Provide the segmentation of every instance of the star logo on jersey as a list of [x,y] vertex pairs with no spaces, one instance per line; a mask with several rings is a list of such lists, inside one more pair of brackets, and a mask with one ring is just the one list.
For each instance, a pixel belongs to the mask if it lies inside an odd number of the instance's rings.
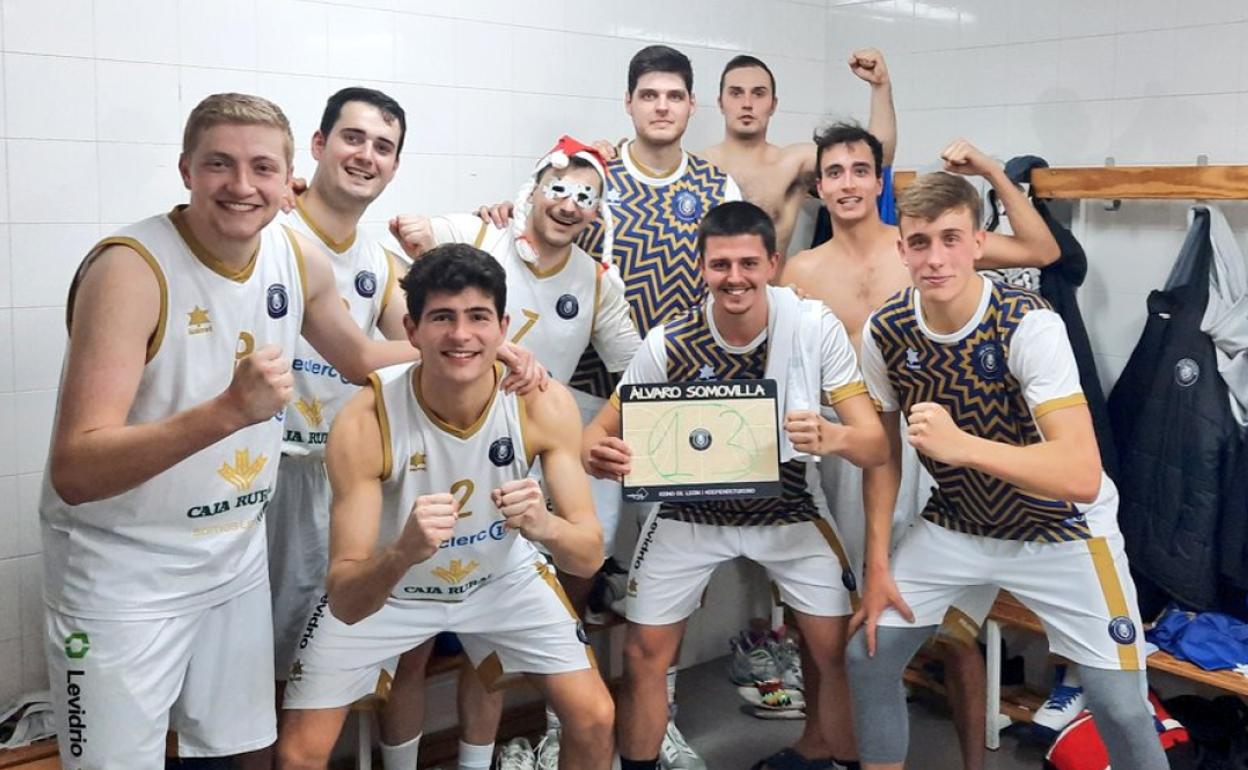
[[637,583],[636,579],[629,579],[627,590],[627,595],[630,596],[636,597],[638,592],[637,587]]
[[244,492],[250,489],[256,478],[261,472],[267,463],[267,457],[261,454],[253,460],[248,449],[235,450],[233,465],[224,462],[218,470],[218,474],[240,492]]
[[917,350],[913,348],[907,348],[905,365],[907,369],[914,370],[918,370],[922,367],[919,358],[919,354]]
[[324,423],[323,406],[319,399],[314,398],[308,400],[301,397],[297,400],[295,405],[310,427],[319,428]]
[[212,332],[212,327],[208,310],[195,305],[191,311],[187,314],[189,318],[188,325],[188,335],[194,335]]
[[296,659],[292,665],[288,677],[288,681],[298,682],[302,680],[303,672],[303,665],[301,660]]
[[420,452],[416,452],[411,455],[409,459],[409,471],[418,471],[427,470],[426,455]]
[[704,364],[699,368],[698,375],[698,380],[712,380],[716,379],[716,373],[713,367],[708,364]]
[[460,559],[452,559],[447,567],[439,567],[431,570],[432,574],[449,584],[454,585],[460,583],[476,570],[479,565],[477,561],[473,560],[464,565]]

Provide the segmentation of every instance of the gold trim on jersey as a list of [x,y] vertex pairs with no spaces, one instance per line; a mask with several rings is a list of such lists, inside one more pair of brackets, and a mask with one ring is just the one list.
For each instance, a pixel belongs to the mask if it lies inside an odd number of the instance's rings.
[[1034,410],[1034,417],[1038,419],[1046,415],[1059,410],[1075,406],[1087,404],[1086,396],[1082,393],[1076,393],[1071,395],[1063,397],[1048,400],[1037,405]]
[[397,283],[398,279],[397,275],[399,267],[398,257],[391,251],[383,247],[383,253],[387,256],[388,274],[378,314],[378,322],[386,309],[394,288]]
[[[535,568],[539,576],[557,595],[573,620],[577,622],[579,630],[580,624],[580,618],[569,598],[557,578],[554,572],[545,561],[541,560],[534,563]],[[599,667],[595,656],[591,647],[585,643],[585,650],[588,661],[592,669],[597,671]]]
[[[285,225],[282,225],[293,250],[303,299],[306,304],[308,295],[307,286],[307,280],[305,258],[297,236],[291,228]],[[351,310],[348,304],[347,309]]]
[[829,389],[822,391],[820,401],[821,405],[830,407],[855,396],[867,393],[867,389],[865,383],[861,380],[856,380],[836,388]]
[[613,391],[607,400],[609,404],[618,411],[622,411],[621,400],[618,391]]
[[380,431],[383,454],[383,462],[382,471],[379,478],[385,480],[390,478],[393,468],[392,443],[388,415],[383,396],[383,386],[378,374],[374,372],[368,375],[368,382],[373,391],[375,402],[375,410]]
[[183,204],[175,207],[168,216],[180,236],[194,256],[206,267],[224,278],[239,283],[245,283],[251,276],[255,269],[260,248],[259,233],[257,237],[257,246],[247,262],[242,268],[234,270],[213,254],[198,240],[185,220],[184,213],[187,206]]
[[685,159],[683,151],[680,158],[675,165],[665,170],[656,170],[649,167],[640,162],[636,157],[633,151],[633,145],[630,143],[626,149],[630,161],[633,166],[644,175],[653,179],[665,179],[673,175],[678,170]]
[[[1132,618],[1108,543],[1104,537],[1094,537],[1084,541],[1087,544],[1108,611],[1112,618]],[[1119,659],[1122,670],[1131,671],[1141,670],[1137,647],[1133,644],[1118,644]]]
[[597,320],[601,306],[601,283],[603,279],[605,271],[595,264],[595,278],[593,308],[593,314],[591,318],[590,337],[592,345],[593,335],[596,329]]
[[530,422],[527,413],[526,397],[517,395],[517,410],[518,420],[521,430],[521,436],[527,463],[531,467],[534,461],[536,454],[531,448],[529,440],[530,430],[529,431]]
[[472,244],[474,248],[480,248],[483,242],[488,229],[488,223],[483,221],[480,226],[476,236]]
[[[826,519],[818,518],[812,520],[816,528],[830,547],[841,566],[842,570],[852,569],[845,550],[831,524]],[[860,597],[857,589],[850,590],[847,588],[853,611],[857,612],[860,604]]]
[[537,264],[521,260],[535,277],[539,279],[545,279],[550,278],[560,273],[569,263],[572,256],[572,249],[570,246],[568,252],[565,256],[559,263],[545,270],[540,269]]
[[336,241],[331,237],[316,223],[303,204],[303,194],[295,199],[295,206],[298,213],[315,235],[330,249],[335,253],[340,254],[348,250],[355,242],[358,231],[354,230],[344,241]]
[[497,385],[502,376],[502,364],[495,361],[494,370],[494,386],[490,399],[472,424],[464,428],[454,426],[437,415],[427,404],[424,399],[420,382],[420,366],[413,367],[411,377],[412,392],[420,407],[426,416],[436,428],[454,437],[461,439],[469,438],[479,431],[485,422],[497,397],[498,391]]
[[93,261],[102,251],[111,246],[123,246],[136,252],[151,268],[157,281],[160,293],[159,314],[156,327],[150,336],[146,348],[145,363],[150,363],[160,349],[166,331],[168,311],[168,285],[162,269],[152,253],[136,239],[128,237],[110,237],[102,240],[94,246],[83,261],[73,279],[68,294],[66,310],[66,329],[69,334],[72,330],[72,315],[78,284]]

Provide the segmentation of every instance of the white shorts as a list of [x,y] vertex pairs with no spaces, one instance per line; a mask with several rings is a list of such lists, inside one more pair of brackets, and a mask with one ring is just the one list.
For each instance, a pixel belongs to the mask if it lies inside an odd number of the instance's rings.
[[[603,531],[604,553],[609,557],[614,553],[622,503],[622,486],[617,480],[601,479],[591,476],[590,480],[591,492],[596,512]],[[579,407],[583,425],[588,425],[607,401],[575,389],[570,389]]]
[[660,517],[654,512],[644,526],[631,563],[626,604],[626,617],[630,622],[648,625],[664,625],[682,621],[695,611],[716,567],[737,557],[745,557],[763,566],[779,592],[784,605],[810,615],[836,617],[852,614],[858,603],[857,582],[833,522],[824,519],[792,524],[761,526],[731,526],[688,523]]
[[323,458],[284,455],[281,460],[275,492],[266,512],[269,575],[271,588],[274,648],[274,669],[280,680],[285,680],[294,658],[295,649],[310,615],[324,591],[328,559],[328,540],[330,489]]
[[178,754],[183,757],[226,756],[265,748],[276,741],[269,596],[268,585],[260,585],[217,606],[191,614],[158,620],[122,621],[75,618],[47,608],[45,642],[62,767],[84,770],[162,770],[165,765],[166,731],[178,732]]
[[353,625],[346,625],[321,606],[310,620],[288,680],[284,703],[285,709],[315,709],[343,707],[374,691],[380,671],[385,663],[441,632],[455,632],[486,685],[494,685],[504,675],[527,674],[559,674],[594,667],[588,640],[558,582],[553,569],[543,562],[535,562],[532,568],[521,568],[496,578],[461,602],[388,599],[381,609]]
[[[1049,543],[997,539],[955,532],[920,518],[900,544],[892,560],[895,584],[915,615],[917,626],[939,625],[951,604],[962,604],[965,596],[982,592],[984,586],[1007,590],[1041,618],[1053,652],[1079,664],[1101,669],[1141,670],[1144,664],[1142,627],[1134,588],[1120,533],[1071,542]],[[880,623],[887,626],[911,625],[891,608],[881,616]]]

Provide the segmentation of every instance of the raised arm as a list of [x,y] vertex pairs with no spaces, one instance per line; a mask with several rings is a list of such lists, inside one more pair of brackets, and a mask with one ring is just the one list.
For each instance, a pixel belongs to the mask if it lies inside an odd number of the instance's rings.
[[457,506],[449,493],[419,497],[398,540],[381,548],[376,548],[382,512],[382,476],[387,472],[374,388],[368,387],[353,397],[334,420],[326,450],[326,459],[332,491],[330,527],[330,560],[326,580],[330,609],[344,623],[352,624],[381,609],[394,586],[412,565],[434,556],[440,543],[453,534]]
[[386,295],[381,314],[377,322],[378,329],[387,340],[406,340],[406,333],[402,320],[406,313],[406,306],[404,293],[399,282],[407,270],[407,266],[400,258],[388,252],[391,274],[394,278],[387,282]]
[[897,140],[897,122],[891,87],[891,80],[882,53],[874,48],[865,48],[854,51],[849,58],[849,65],[852,72],[871,86],[870,110],[867,130],[879,140],[883,147],[883,167],[892,166],[895,156]]
[[51,449],[50,473],[52,486],[65,502],[72,505],[108,498],[133,488],[245,426],[273,418],[290,397],[293,384],[287,362],[273,346],[262,347],[240,361],[225,392],[206,402],[152,423],[127,424],[148,356],[158,353],[163,320],[160,315],[164,297],[154,267],[129,246],[113,244],[85,262],[70,293],[71,323],[67,356]]
[[941,156],[946,171],[971,176],[981,176],[993,187],[1004,206],[1013,232],[1011,236],[987,232],[981,260],[977,266],[984,268],[1043,267],[1057,260],[1060,255],[1059,247],[1043,219],[1020,189],[1008,178],[1001,164],[986,155],[964,139],[957,139],[942,151]]
[[525,437],[541,460],[543,476],[554,503],[554,514],[548,511],[540,488],[532,477],[507,483],[492,494],[493,500],[507,520],[507,525],[520,531],[527,539],[540,544],[551,554],[558,568],[577,576],[588,578],[596,572],[604,560],[602,529],[594,511],[588,479],[581,465],[581,431],[578,422],[566,417],[577,412],[576,403],[565,387],[556,383],[547,390],[524,397],[529,421],[529,435]]
[[415,360],[419,354],[407,341],[378,341],[371,338],[359,328],[344,307],[337,291],[328,257],[314,244],[300,233],[293,233],[303,255],[307,286],[306,304],[302,333],[318,352],[347,379],[357,384],[364,383],[369,373],[386,366]]

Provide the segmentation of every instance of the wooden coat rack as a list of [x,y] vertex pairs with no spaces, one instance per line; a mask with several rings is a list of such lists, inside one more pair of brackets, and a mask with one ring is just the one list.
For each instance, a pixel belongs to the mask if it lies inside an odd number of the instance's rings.
[[[1169,199],[1224,200],[1248,199],[1248,165],[1132,166],[1108,166],[1097,167],[1034,168],[1031,175],[1032,190],[1037,197],[1056,199]],[[917,175],[915,171],[899,171],[894,174],[894,187],[899,190],[911,184]]]

